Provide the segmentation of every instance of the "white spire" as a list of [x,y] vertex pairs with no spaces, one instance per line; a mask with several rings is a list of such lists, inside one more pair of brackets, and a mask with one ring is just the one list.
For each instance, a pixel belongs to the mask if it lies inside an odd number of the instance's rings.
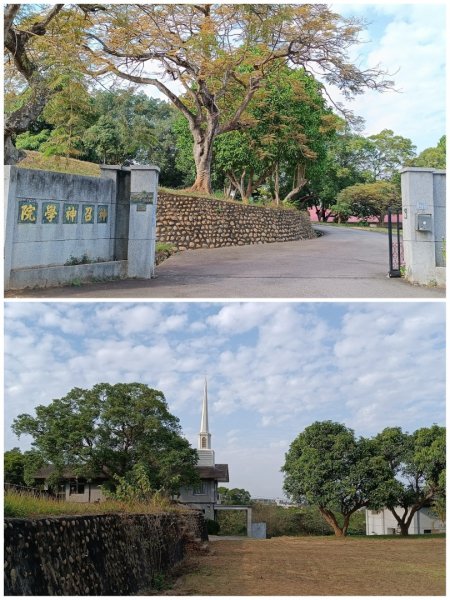
[[214,453],[211,448],[211,435],[209,431],[208,412],[208,404],[207,381],[205,376],[204,393],[202,407],[201,421],[200,430],[198,438],[198,445],[199,465],[208,466],[214,464]]
[[205,376],[204,393],[202,409],[200,432],[201,433],[209,434],[208,413],[208,406],[207,385],[207,381]]

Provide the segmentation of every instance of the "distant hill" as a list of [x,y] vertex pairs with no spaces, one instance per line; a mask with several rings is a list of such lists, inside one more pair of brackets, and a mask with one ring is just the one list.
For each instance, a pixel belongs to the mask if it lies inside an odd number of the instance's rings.
[[26,150],[26,158],[18,163],[19,167],[31,169],[47,170],[80,175],[100,177],[100,168],[98,164],[93,163],[70,158],[55,156],[45,156],[39,152]]

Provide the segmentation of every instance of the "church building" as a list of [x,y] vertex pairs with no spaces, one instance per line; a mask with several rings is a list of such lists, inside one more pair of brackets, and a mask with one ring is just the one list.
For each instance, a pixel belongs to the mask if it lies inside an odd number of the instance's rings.
[[209,430],[208,413],[208,402],[207,383],[205,378],[204,394],[203,398],[200,431],[198,437],[198,446],[197,450],[198,456],[197,470],[200,478],[200,484],[195,488],[182,488],[178,499],[181,503],[186,504],[194,508],[201,509],[207,519],[214,519],[215,513],[215,508],[219,503],[218,487],[220,483],[229,482],[228,464],[215,464],[215,454],[211,444],[211,435]]

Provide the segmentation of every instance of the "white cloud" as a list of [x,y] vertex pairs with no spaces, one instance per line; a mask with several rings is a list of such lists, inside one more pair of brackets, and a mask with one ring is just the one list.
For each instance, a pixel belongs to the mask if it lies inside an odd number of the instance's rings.
[[[445,132],[445,61],[446,57],[445,8],[443,4],[424,3],[403,5],[395,4],[367,5],[366,8],[376,8],[377,13],[391,18],[379,39],[373,38],[363,64],[365,68],[380,65],[393,75],[395,86],[399,93],[393,91],[381,93],[369,92],[357,97],[351,106],[355,113],[364,117],[366,122],[365,135],[377,134],[384,129],[391,129],[397,134],[411,139],[420,151],[427,147],[436,145],[439,139]],[[360,47],[358,52],[364,51],[364,47]]]

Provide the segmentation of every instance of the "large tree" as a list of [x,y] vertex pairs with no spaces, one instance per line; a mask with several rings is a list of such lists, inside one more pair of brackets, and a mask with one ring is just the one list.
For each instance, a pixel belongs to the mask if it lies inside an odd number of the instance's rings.
[[[274,198],[277,204],[282,200],[286,202],[291,201],[308,182],[309,167],[317,161],[323,160],[325,155],[325,141],[337,126],[337,119],[325,105],[320,84],[316,80],[301,69],[291,69],[282,65],[277,70],[269,75],[254,98],[253,102],[248,111],[254,123],[245,130],[226,134],[217,139],[216,163],[219,168],[223,165],[228,176],[238,188],[243,199],[250,194],[260,183],[268,181]],[[240,166],[240,172],[235,172],[234,165]],[[234,134],[234,144],[228,144],[231,139]]]
[[[192,189],[211,193],[211,164],[214,139],[220,134],[246,127],[246,111],[262,82],[281,61],[310,70],[315,69],[327,84],[337,87],[346,98],[363,92],[366,88],[382,90],[392,85],[379,69],[362,70],[350,62],[347,51],[357,42],[363,24],[355,19],[344,19],[324,5],[317,4],[259,5],[220,4],[204,5],[164,4],[146,5],[120,4],[105,6],[103,10],[90,13],[91,22],[83,49],[89,48],[91,53],[90,73],[114,75],[135,83],[152,85],[168,98],[187,119],[194,141],[193,150],[197,175]],[[218,106],[235,85],[241,89],[241,101],[225,116]]]
[[40,57],[34,51],[34,47],[48,32],[49,28],[65,5],[57,4],[52,7],[47,7],[46,11],[30,12],[17,4],[10,4],[5,6],[4,23],[4,43],[6,55],[6,75],[11,79],[16,79],[15,85],[19,92],[7,115],[4,125],[4,164],[14,164],[24,155],[15,149],[14,142],[15,136],[28,130],[31,124],[35,122],[41,113],[52,94],[52,90],[48,84],[48,72]]
[[[282,63],[262,83],[247,111],[247,127],[237,131],[228,132],[217,137],[214,144],[213,180],[216,185],[228,179],[245,203],[260,185],[270,186],[271,195],[278,204],[282,199],[289,201],[300,191],[307,181],[309,167],[314,162],[323,160],[325,153],[325,141],[336,128],[338,120],[325,106],[320,84],[301,69],[291,69]],[[192,155],[193,139],[186,120],[181,116],[177,128],[181,160],[187,173],[191,173],[195,166]],[[224,112],[231,110],[221,102],[219,108]],[[236,88],[235,103],[239,101],[240,88]]]
[[75,388],[62,398],[53,400],[50,404],[36,407],[34,416],[22,414],[17,417],[12,428],[17,435],[28,434],[33,438],[33,446],[45,462],[54,466],[57,473],[62,473],[64,468],[72,468],[79,476],[90,477],[103,473],[112,481],[131,473],[139,465],[144,469],[154,490],[163,490],[169,493],[177,493],[181,486],[197,481],[195,469],[197,454],[182,435],[178,419],[169,412],[163,393],[138,383],[112,385],[101,383],[88,390]]
[[446,428],[434,424],[432,427],[419,429],[412,434],[404,433],[400,427],[385,428],[375,439],[377,450],[389,466],[391,477],[380,490],[384,503],[394,516],[398,524],[402,535],[407,535],[414,516],[422,507],[427,506],[440,499],[445,498],[446,440]]
[[[342,424],[330,421],[312,423],[291,444],[282,470],[285,474],[284,490],[296,501],[306,501],[309,505],[317,506],[323,518],[333,529],[337,536],[345,536],[350,522],[351,515],[361,508],[369,506],[380,506],[381,502],[378,491],[389,476],[389,472],[383,460],[376,454],[374,444],[365,438],[356,439],[353,431]],[[336,517],[339,512],[344,520],[340,526]]]
[[386,129],[379,133],[372,135],[367,138],[370,143],[367,167],[368,172],[372,174],[372,181],[395,181],[399,182],[398,170],[414,157],[416,148],[410,139],[397,135],[392,130]]
[[409,166],[432,168],[446,170],[446,136],[443,135],[435,147],[430,147],[423,150],[417,157],[410,159],[407,164]]

